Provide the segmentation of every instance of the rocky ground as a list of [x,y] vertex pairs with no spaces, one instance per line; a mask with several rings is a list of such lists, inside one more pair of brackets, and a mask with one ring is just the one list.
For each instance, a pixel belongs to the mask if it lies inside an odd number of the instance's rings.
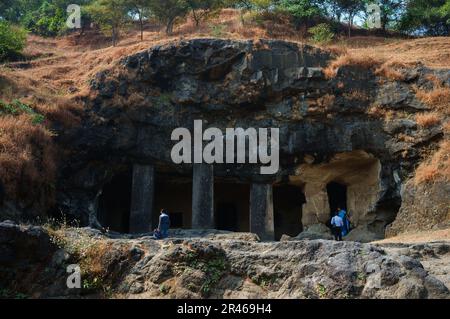
[[[21,297],[44,298],[52,297],[65,298],[221,298],[450,298],[448,269],[450,253],[450,242],[408,245],[396,244],[364,244],[353,242],[336,242],[324,240],[297,240],[263,243],[253,234],[210,231],[176,231],[168,240],[156,241],[147,236],[136,237],[114,234],[105,234],[88,228],[55,230],[33,226],[21,226],[8,222],[0,223],[0,280],[3,296],[13,298]],[[79,264],[82,272],[82,289],[66,289],[66,267],[70,264]]]

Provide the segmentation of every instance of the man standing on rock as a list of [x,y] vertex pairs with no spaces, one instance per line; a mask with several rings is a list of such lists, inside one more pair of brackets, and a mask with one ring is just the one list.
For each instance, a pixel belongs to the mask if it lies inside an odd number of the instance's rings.
[[337,212],[336,212],[334,217],[332,218],[331,223],[332,228],[335,240],[338,241],[342,241],[342,231],[344,224],[344,222]]

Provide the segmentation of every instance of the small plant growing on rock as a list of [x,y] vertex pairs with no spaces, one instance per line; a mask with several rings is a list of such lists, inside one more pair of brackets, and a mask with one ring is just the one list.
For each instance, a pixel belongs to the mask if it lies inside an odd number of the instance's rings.
[[261,287],[268,287],[273,284],[274,284],[277,278],[277,277],[274,273],[273,275],[265,274],[259,274],[261,275],[257,275],[251,278],[252,282]]
[[318,284],[316,288],[317,292],[319,296],[319,298],[324,299],[327,297],[327,290],[325,286],[321,284]]
[[228,268],[228,265],[223,251],[216,251],[210,252],[205,256],[204,251],[190,250],[185,255],[187,265],[191,268],[195,269],[200,270],[205,273],[206,279],[202,286],[201,285],[200,290],[204,296],[208,295],[213,287],[217,284],[225,273]]
[[170,291],[170,287],[165,285],[166,284],[161,284],[159,288],[160,293],[164,295],[167,295]]

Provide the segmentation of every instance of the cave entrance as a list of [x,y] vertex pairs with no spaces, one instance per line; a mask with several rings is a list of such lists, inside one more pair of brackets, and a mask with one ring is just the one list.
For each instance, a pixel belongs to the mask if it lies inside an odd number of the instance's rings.
[[283,234],[293,237],[297,236],[303,231],[302,220],[302,207],[305,202],[306,204],[306,199],[301,187],[292,185],[281,185],[279,186],[274,186],[273,193],[274,215],[275,240],[280,240]]
[[216,226],[217,230],[222,230],[240,232],[249,232],[249,218],[250,186],[248,184],[216,179],[214,185],[214,194]]
[[104,185],[102,193],[99,198],[97,216],[98,220],[102,226],[116,232],[123,233],[128,233],[129,231],[130,208],[131,204],[132,178],[131,170],[114,176],[108,183]]
[[170,228],[175,229],[188,229],[191,227],[192,205],[192,177],[177,175],[157,174],[155,185],[155,203],[153,211],[152,229],[156,228],[158,224],[160,209],[166,209],[170,218],[171,223]]
[[338,208],[344,209],[347,210],[347,186],[336,182],[332,182],[327,185],[327,191],[329,203],[330,211],[330,216],[334,216]]

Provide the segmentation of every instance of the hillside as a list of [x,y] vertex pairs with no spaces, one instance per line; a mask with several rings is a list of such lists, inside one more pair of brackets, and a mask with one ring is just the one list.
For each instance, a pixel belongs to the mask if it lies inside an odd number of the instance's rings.
[[[168,37],[155,25],[147,26],[142,42],[138,31],[125,31],[116,47],[111,47],[109,38],[96,31],[48,39],[29,34],[23,60],[0,65],[0,251],[6,263],[0,266],[0,280],[7,283],[6,298],[21,294],[31,297],[226,298],[448,298],[448,275],[450,212],[450,37],[406,38],[365,36],[341,37],[323,47],[310,42],[289,23],[242,25],[238,11],[227,9],[209,23],[196,28],[192,22],[178,24],[173,35]],[[177,127],[191,128],[195,118],[213,127],[280,127],[280,171],[272,176],[260,176],[253,165],[215,165],[214,170],[196,170],[193,165],[175,165],[170,156],[170,133]],[[330,215],[343,203],[347,207],[353,228],[343,243],[332,243],[329,226]],[[149,237],[157,218],[155,209],[166,208],[176,216],[176,225],[164,242]],[[85,268],[86,288],[68,292],[64,286],[64,265],[80,262]],[[145,231],[132,235],[132,206],[146,212],[151,186],[153,219],[136,223]],[[233,216],[234,220],[208,217],[208,204],[217,196],[209,210]],[[38,284],[29,286],[34,267],[48,269],[48,273],[38,273]],[[216,223],[235,232],[209,230]],[[256,210],[269,214],[252,218]],[[205,231],[188,230],[194,226]]]

